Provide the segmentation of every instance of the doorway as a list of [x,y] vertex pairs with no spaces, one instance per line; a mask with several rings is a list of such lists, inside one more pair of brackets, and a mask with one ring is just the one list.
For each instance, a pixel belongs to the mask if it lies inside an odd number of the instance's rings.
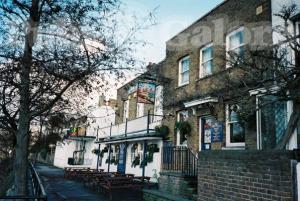
[[127,147],[125,143],[121,144],[120,143],[119,154],[119,161],[117,167],[117,171],[123,174],[125,174],[126,168],[126,151]]
[[212,140],[211,142],[212,130],[212,126],[215,124],[216,120],[215,118],[210,116],[205,116],[207,117],[200,117],[199,122],[199,151],[210,150],[211,150],[211,146]]

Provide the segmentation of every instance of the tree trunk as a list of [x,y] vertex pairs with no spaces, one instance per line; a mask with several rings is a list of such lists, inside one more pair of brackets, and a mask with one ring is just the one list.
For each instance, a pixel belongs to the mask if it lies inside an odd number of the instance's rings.
[[27,183],[28,181],[28,177],[27,173],[28,169],[28,154],[29,136],[30,122],[31,118],[30,113],[30,74],[33,58],[32,52],[34,44],[35,44],[37,35],[37,30],[39,18],[38,14],[38,10],[39,0],[32,0],[32,3],[30,11],[30,17],[27,22],[26,29],[25,43],[23,56],[20,65],[21,69],[20,76],[21,79],[20,84],[20,111],[18,123],[17,137],[16,152],[14,167],[15,176],[14,181],[16,189],[16,195],[27,195],[28,187]]

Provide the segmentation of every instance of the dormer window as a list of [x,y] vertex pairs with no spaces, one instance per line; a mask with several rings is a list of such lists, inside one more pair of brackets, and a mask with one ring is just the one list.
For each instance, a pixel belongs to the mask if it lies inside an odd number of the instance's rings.
[[178,85],[181,86],[185,85],[189,83],[189,76],[190,64],[190,60],[189,56],[187,56],[183,58],[179,61],[179,81]]
[[[227,59],[231,61],[235,62],[240,59],[244,57],[245,51],[245,46],[244,31],[244,27],[242,27],[234,31],[227,35],[226,39],[226,43]],[[228,62],[227,67],[231,67],[231,66]]]

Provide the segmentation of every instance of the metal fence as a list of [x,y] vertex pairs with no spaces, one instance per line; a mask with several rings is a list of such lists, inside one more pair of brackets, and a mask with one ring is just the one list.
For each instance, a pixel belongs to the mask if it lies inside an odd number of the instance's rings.
[[7,201],[18,201],[22,200],[39,201],[47,201],[47,195],[42,184],[40,179],[32,163],[29,164],[30,182],[32,186],[32,194],[34,195],[26,196],[0,196],[0,201],[4,200]]
[[168,171],[181,172],[184,176],[188,176],[193,177],[197,176],[197,163],[198,159],[197,158],[187,147],[182,147],[172,146],[170,147],[165,147],[163,148],[162,159],[162,169]]

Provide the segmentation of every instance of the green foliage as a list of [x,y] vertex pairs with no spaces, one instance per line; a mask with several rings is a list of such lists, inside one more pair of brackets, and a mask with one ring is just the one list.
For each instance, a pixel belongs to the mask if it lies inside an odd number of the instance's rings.
[[179,131],[181,135],[185,136],[185,135],[189,136],[191,134],[192,128],[189,122],[187,121],[178,121],[180,122],[176,122],[175,125],[175,129]]
[[148,144],[147,151],[151,153],[155,153],[159,152],[159,148],[158,148],[157,144],[150,144],[149,146]]
[[100,155],[102,158],[103,156],[101,156],[102,150],[101,152],[100,149],[94,149],[93,148],[92,153],[96,155]]
[[135,167],[139,165],[140,163],[140,156],[136,156],[132,163],[132,167]]
[[13,163],[11,158],[6,158],[4,159],[0,159],[0,196],[5,195],[6,191],[13,185]]
[[162,125],[160,126],[156,126],[155,129],[155,133],[158,135],[162,136],[164,139],[167,138],[167,137],[169,133],[169,129],[166,125]]
[[50,133],[49,135],[43,136],[38,139],[33,145],[30,150],[31,153],[38,153],[42,151],[40,150],[45,150],[47,154],[48,153],[51,151],[51,150],[49,146],[50,144],[54,144],[54,146],[57,142],[62,140],[61,136],[57,133]]

